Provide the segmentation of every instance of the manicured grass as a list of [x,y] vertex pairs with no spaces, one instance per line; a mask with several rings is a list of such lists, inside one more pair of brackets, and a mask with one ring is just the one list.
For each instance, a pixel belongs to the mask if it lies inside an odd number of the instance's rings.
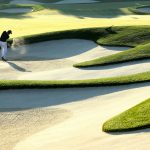
[[117,54],[115,54],[108,56],[96,59],[91,61],[87,61],[82,63],[76,64],[73,66],[78,67],[85,67],[98,66],[102,66],[110,64],[114,64],[124,62],[131,61],[135,60],[144,59],[150,58],[150,44],[144,44],[146,45],[142,45],[138,46],[135,48],[130,49],[123,52],[121,52]]
[[[103,37],[107,35],[108,34],[105,30],[104,28],[89,28],[85,29],[81,29],[71,30],[62,31],[50,32],[39,34],[27,36],[23,36],[19,38],[24,39],[24,44],[27,44],[40,42],[52,40],[61,39],[71,39],[73,38],[84,39],[96,41],[96,40],[100,38],[98,37]],[[12,41],[12,40],[13,39],[9,40]]]
[[116,27],[112,28],[116,31],[117,31],[117,34],[109,34],[106,36],[98,39],[97,42],[99,44],[105,45],[118,46],[132,46],[134,47],[139,45],[140,44],[145,44],[150,43],[150,26],[131,26],[127,27]]
[[134,2],[136,1],[123,1],[111,0],[113,1],[107,0],[107,2],[103,1],[102,3],[84,4],[59,5],[46,4],[40,5],[45,8],[48,8],[41,11],[39,11],[35,13],[29,13],[22,15],[16,15],[18,16],[7,14],[1,14],[0,17],[1,26],[0,27],[0,32],[1,32],[6,29],[6,25],[7,23],[7,28],[11,29],[16,32],[11,37],[16,37],[28,35],[32,35],[41,33],[64,30],[75,29],[87,28],[96,27],[102,27],[114,25],[117,26],[143,25],[149,25],[148,21],[149,17],[148,15],[141,15],[137,17],[139,19],[135,19],[135,17],[129,15],[126,12],[122,11],[122,9],[134,6],[137,4],[146,5],[150,4],[150,2],[148,1],[137,1],[137,3]]
[[117,27],[113,29],[118,32],[116,33],[118,34],[110,35],[112,34],[107,34],[107,35],[97,40],[97,43],[102,45],[121,46],[126,46],[135,47],[130,49],[119,53],[104,57],[102,57],[89,61],[83,62],[76,64],[74,64],[74,67],[85,67],[98,66],[117,63],[124,62],[141,59],[150,58],[150,33],[149,26],[144,26],[146,27]]
[[149,128],[150,126],[150,99],[148,99],[132,108],[120,114],[105,122],[103,126],[103,131],[108,132],[113,132],[120,131],[118,132],[125,131],[136,130],[140,129]]
[[24,80],[25,81],[21,80],[20,81],[2,80],[0,82],[0,89],[18,89],[41,88],[61,88],[78,87],[88,87],[105,86],[114,86],[127,84],[131,84],[145,82],[150,82],[150,72],[143,72],[145,73],[141,73],[132,75],[116,77],[106,78],[97,79],[79,80],[72,80],[54,81],[56,80],[50,81],[34,81],[28,80],[30,81]]
[[[124,8],[132,7],[136,6],[136,5],[135,1],[121,1],[117,2],[111,1],[104,2],[104,1],[99,3],[81,4],[73,4],[68,6],[68,4],[60,5],[47,5],[47,8],[50,8],[52,10],[56,10],[63,14],[70,15],[72,15],[82,17],[84,18],[85,17],[104,18],[105,16],[106,18],[117,17],[120,15],[128,15],[128,13],[121,10]],[[140,5],[146,5],[150,4],[148,1],[140,1]],[[137,2],[139,2],[138,0]]]

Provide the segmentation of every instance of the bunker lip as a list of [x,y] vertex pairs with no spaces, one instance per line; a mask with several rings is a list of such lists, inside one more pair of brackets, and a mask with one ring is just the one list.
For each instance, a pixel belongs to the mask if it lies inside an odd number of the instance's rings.
[[33,11],[33,9],[29,8],[7,8],[3,9],[0,9],[0,13],[6,13],[11,14],[24,13],[28,13]]

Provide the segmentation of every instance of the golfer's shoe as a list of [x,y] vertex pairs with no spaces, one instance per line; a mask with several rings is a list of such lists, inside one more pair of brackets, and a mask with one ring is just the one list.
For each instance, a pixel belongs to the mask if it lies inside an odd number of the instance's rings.
[[3,57],[1,57],[2,61],[8,61]]

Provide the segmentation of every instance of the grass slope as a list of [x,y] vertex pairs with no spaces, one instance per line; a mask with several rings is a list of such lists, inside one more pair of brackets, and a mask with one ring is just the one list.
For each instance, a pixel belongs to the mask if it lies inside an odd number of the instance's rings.
[[150,99],[149,99],[145,101],[126,111],[116,116],[104,123],[103,127],[103,131],[107,132],[124,131],[136,130],[138,129],[149,128],[150,126]]
[[100,58],[89,61],[79,63],[74,65],[76,67],[87,67],[91,66],[104,65],[109,64],[122,62],[140,59],[149,58],[150,58],[150,33],[149,26],[142,27],[138,27],[134,26],[136,27],[116,27],[113,29],[117,31],[117,34],[111,35],[112,34],[107,34],[107,35],[97,40],[97,43],[102,45],[119,46],[126,46],[135,47],[133,48],[119,53],[104,57],[100,57]]
[[[7,14],[0,14],[0,23],[1,21],[0,32],[7,29],[6,28],[6,23],[8,29],[12,29],[15,33],[11,36],[14,37],[18,37],[21,35],[25,36],[26,35],[30,35],[48,32],[72,29],[86,28],[97,27],[102,27],[114,25],[117,26],[142,25],[150,25],[149,21],[149,16],[147,15],[140,15],[136,17],[130,15],[122,10],[122,9],[134,6],[138,4],[138,6],[145,5],[150,5],[150,1],[137,1],[137,3],[135,3],[135,1],[112,0],[106,0],[108,1],[103,0],[103,3],[77,4],[71,4],[60,5],[48,4],[46,3],[40,6],[44,7],[44,10],[36,12],[24,14],[25,15],[16,15],[18,16]],[[4,1],[6,0],[1,0]]]
[[150,13],[146,12],[143,12],[138,9],[143,8],[148,8],[146,7],[150,8],[150,5],[146,5],[144,6],[140,6],[138,7],[134,6],[136,7],[131,7],[127,8],[130,9],[128,10],[136,14],[141,15],[149,15]]
[[104,57],[92,60],[93,61],[87,61],[82,63],[76,64],[73,66],[78,67],[85,67],[98,66],[102,66],[110,64],[115,64],[117,63],[130,61],[142,59],[150,58],[150,44],[145,44],[147,45],[142,45],[138,46],[135,48],[130,49],[123,52],[117,53],[119,54],[115,54],[108,56]]
[[25,80],[23,81],[19,81],[1,80],[0,83],[0,89],[18,89],[41,88],[61,88],[78,87],[87,87],[104,86],[114,86],[128,84],[138,83],[145,82],[150,82],[150,72],[143,72],[145,73],[141,73],[132,75],[116,77],[106,78],[97,79],[79,80],[73,80],[55,81],[56,80],[50,81],[34,81],[28,80],[30,81]]

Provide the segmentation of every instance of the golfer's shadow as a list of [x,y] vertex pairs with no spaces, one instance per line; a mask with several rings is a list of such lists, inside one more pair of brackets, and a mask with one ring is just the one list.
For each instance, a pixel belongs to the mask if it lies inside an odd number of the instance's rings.
[[16,70],[20,71],[21,72],[30,72],[32,71],[26,70],[26,69],[19,66],[12,62],[7,61],[7,62],[10,66]]

